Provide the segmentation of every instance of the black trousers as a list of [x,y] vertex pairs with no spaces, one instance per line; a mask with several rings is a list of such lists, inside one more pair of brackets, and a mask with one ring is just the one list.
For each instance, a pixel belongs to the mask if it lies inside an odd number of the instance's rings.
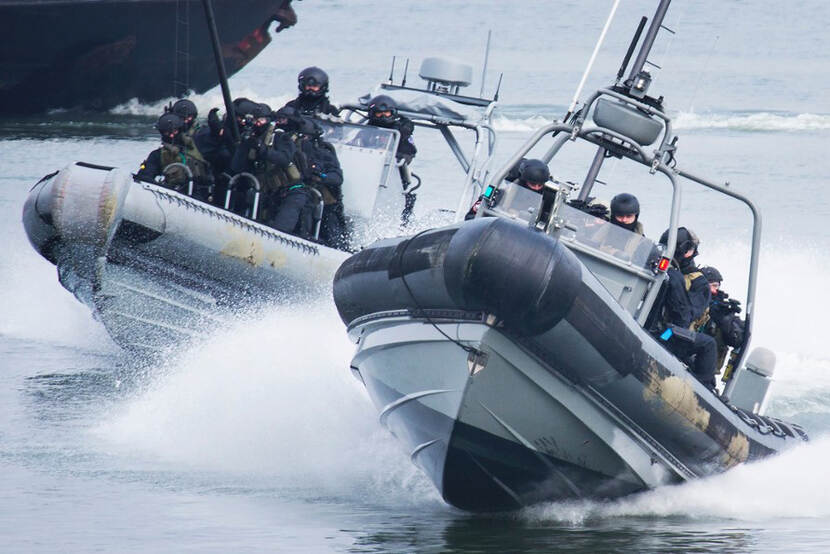
[[321,223],[320,239],[323,244],[335,248],[348,251],[349,247],[349,235],[342,204],[338,203],[324,206]]
[[702,333],[695,333],[694,343],[692,347],[694,355],[693,373],[698,380],[711,389],[715,389],[715,374],[717,370],[716,364],[717,354],[717,343],[715,339],[709,335]]
[[307,238],[311,233],[311,224],[310,195],[305,187],[298,187],[288,191],[288,192],[279,202],[270,224],[274,228],[280,231],[293,234]]
[[[668,345],[670,351],[687,364],[695,377],[710,389],[715,390],[715,381],[717,353],[717,342],[713,337],[704,333],[693,332],[689,330],[677,330]],[[683,339],[679,340],[681,335]]]

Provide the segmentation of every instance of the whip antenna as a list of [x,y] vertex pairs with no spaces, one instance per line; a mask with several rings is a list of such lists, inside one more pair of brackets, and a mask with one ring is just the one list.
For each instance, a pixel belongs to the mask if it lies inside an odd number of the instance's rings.
[[617,73],[616,82],[618,85],[624,74],[637,43],[638,43],[643,30],[648,19],[647,17],[643,16],[634,35],[627,51],[625,55],[620,68]]
[[393,84],[394,74],[395,64],[396,58],[394,55],[392,58],[392,62],[389,76],[388,81],[390,85]]
[[484,91],[486,75],[488,64],[491,39],[492,30],[488,30],[488,34],[487,38],[484,61],[482,74],[480,94],[479,97],[482,98],[484,97]]
[[563,120],[566,121],[574,111],[580,95],[601,46],[604,40],[619,4],[621,0],[615,0],[611,10],[597,42],[581,80],[578,86],[567,114]]

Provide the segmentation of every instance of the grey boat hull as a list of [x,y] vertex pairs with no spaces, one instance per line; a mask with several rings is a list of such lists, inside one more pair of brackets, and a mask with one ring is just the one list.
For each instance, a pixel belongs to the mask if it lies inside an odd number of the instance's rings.
[[348,259],[335,276],[335,302],[358,348],[351,367],[365,385],[384,422],[408,448],[414,462],[422,468],[449,504],[471,511],[510,509],[545,500],[615,497],[724,471],[738,464],[759,459],[807,439],[799,427],[748,413],[727,405],[709,391],[625,312],[571,251],[552,238],[504,220],[487,217],[408,238],[382,241]]
[[157,185],[134,182],[128,172],[77,162],[43,179],[32,190],[23,208],[23,223],[31,243],[39,253],[56,265],[61,284],[91,309],[120,347],[145,353],[164,352],[190,340],[204,338],[221,326],[229,324],[237,313],[262,302],[300,298],[328,290],[328,283],[346,253],[295,237]]

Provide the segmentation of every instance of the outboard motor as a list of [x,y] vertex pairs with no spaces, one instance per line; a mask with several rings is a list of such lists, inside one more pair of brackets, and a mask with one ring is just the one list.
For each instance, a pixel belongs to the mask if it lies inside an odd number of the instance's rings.
[[760,415],[764,411],[769,388],[772,381],[776,359],[775,353],[766,348],[758,347],[750,353],[745,363],[744,370],[736,373],[732,391],[729,401],[738,408]]

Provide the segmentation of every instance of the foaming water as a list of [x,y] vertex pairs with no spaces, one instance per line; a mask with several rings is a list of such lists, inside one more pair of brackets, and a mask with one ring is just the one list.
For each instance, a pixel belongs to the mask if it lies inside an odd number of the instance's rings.
[[706,129],[727,129],[743,131],[810,131],[830,129],[830,115],[806,113],[796,114],[783,114],[764,112],[748,114],[699,114],[692,112],[679,112],[674,121],[674,129],[679,130]]
[[726,473],[677,486],[665,487],[613,502],[570,502],[542,504],[522,511],[520,517],[532,520],[584,524],[597,519],[642,516],[670,517],[675,516],[697,519],[729,519],[737,521],[756,521],[780,518],[830,518],[830,504],[827,500],[830,489],[830,479],[824,469],[826,457],[830,455],[830,438],[825,437],[762,461],[737,467]]
[[181,468],[230,473],[269,479],[275,487],[299,488],[314,496],[326,494],[356,496],[374,502],[393,501],[437,503],[436,493],[380,425],[362,386],[351,376],[348,365],[354,350],[333,307],[321,302],[310,305],[281,307],[255,317],[215,336],[159,369],[162,373],[143,393],[125,403],[92,430],[94,436],[129,456],[162,460]]
[[[830,129],[830,115],[809,113],[793,114],[784,114],[767,112],[753,113],[712,113],[676,112],[673,116],[673,130],[701,130],[722,129],[749,132],[796,132],[819,131]],[[513,107],[512,111],[521,113],[508,115],[496,115],[493,122],[495,130],[503,132],[531,132],[554,121],[554,117],[539,115],[521,115],[522,107]],[[546,109],[546,113],[552,110]]]
[[[136,97],[111,109],[109,113],[117,115],[126,115],[157,116],[163,112],[165,107],[179,98],[170,97],[153,103],[141,103]],[[200,115],[205,117],[212,108],[217,107],[224,111],[224,101],[220,90],[216,88],[203,94],[192,94],[186,98],[194,102]],[[267,103],[272,109],[276,110],[294,97],[294,95],[286,94],[275,96],[263,96],[259,93],[249,88],[242,87],[234,90],[234,98],[245,97],[255,101]]]

